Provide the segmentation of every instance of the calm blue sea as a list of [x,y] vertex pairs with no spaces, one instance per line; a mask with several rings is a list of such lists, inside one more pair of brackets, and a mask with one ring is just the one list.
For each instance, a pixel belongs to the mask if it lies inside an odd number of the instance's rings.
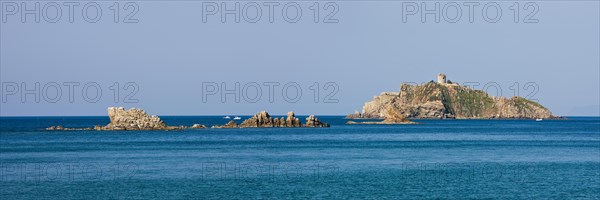
[[[464,198],[539,199],[600,199],[600,117],[571,117],[567,120],[546,120],[539,122],[532,120],[416,120],[423,123],[416,125],[346,125],[342,116],[323,116],[318,118],[333,125],[329,128],[231,129],[208,129],[177,131],[141,131],[119,132],[77,131],[44,131],[45,126],[58,125],[69,127],[89,127],[108,124],[108,117],[0,117],[0,199],[137,199],[144,198],[167,199],[276,199],[284,198],[339,199],[355,198],[366,199]],[[228,121],[219,116],[211,117],[167,117],[160,117],[169,125],[190,125],[197,123],[209,125],[224,124]]]

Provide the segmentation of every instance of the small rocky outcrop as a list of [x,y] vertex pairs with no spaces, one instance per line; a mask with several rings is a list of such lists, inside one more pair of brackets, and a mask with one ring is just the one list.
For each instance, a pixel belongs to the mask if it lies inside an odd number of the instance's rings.
[[329,124],[321,122],[317,118],[312,115],[308,117],[305,126],[301,123],[299,118],[297,118],[293,112],[288,112],[287,118],[281,117],[282,118],[271,117],[266,111],[262,111],[249,118],[244,121],[238,125],[232,119],[228,124],[221,126],[213,126],[213,128],[244,128],[275,127],[284,127],[288,128],[297,127],[329,127]]
[[306,117],[306,122],[305,127],[329,127],[329,124],[325,123],[322,122],[317,119],[314,115],[310,115],[307,119]]
[[250,118],[246,120],[243,121],[240,125],[240,127],[272,127],[279,126],[279,122],[275,123],[274,121],[269,114],[265,111],[261,111]]
[[223,125],[218,125],[210,127],[212,128],[237,128],[239,127],[237,123],[233,120],[230,120],[227,124]]
[[190,127],[186,126],[169,126],[164,123],[160,118],[155,115],[149,116],[144,110],[140,109],[133,108],[126,110],[122,107],[108,107],[108,114],[110,122],[108,125],[104,126],[97,125],[93,128],[66,128],[62,126],[52,126],[45,129],[46,130],[60,131],[69,130],[87,130],[110,131],[133,130],[172,130],[195,129],[199,129],[206,128],[206,126],[199,124],[195,124]]
[[204,125],[199,124],[195,124],[190,127],[188,128],[195,129],[199,129],[208,128]]
[[357,118],[362,118],[362,113],[357,110],[355,110],[353,114],[350,114],[345,117],[348,118],[352,118],[350,119]]
[[108,114],[110,121],[109,125],[103,126],[96,126],[95,129],[98,130],[173,130],[184,129],[187,127],[181,126],[167,126],[158,116],[154,115],[150,116],[144,110],[140,109],[133,108],[126,110],[122,107],[108,107]]
[[51,126],[45,129],[46,130],[62,130],[66,129],[62,126],[58,125],[59,126]]
[[299,127],[301,126],[300,119],[296,118],[293,112],[288,112],[288,116],[284,119],[283,117],[279,118],[273,118],[265,111],[261,111],[252,117],[242,122],[239,126],[243,128],[252,127]]

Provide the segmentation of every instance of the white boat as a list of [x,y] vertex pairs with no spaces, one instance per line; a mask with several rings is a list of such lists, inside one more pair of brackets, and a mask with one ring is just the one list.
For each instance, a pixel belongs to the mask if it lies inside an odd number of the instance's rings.
[[224,119],[230,119],[230,117],[229,116],[225,116]]
[[534,121],[542,121],[544,119],[538,118]]
[[241,118],[237,116],[233,118],[235,119],[233,120],[241,120]]

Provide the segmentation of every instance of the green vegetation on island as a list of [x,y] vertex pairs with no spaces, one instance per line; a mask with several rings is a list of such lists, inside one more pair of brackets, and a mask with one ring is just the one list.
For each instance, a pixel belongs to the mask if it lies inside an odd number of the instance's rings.
[[507,98],[490,96],[486,92],[469,88],[446,80],[445,74],[439,74],[437,83],[432,81],[421,85],[417,85],[401,84],[399,92],[383,92],[371,101],[364,104],[362,112],[356,112],[348,116],[350,118],[385,118],[388,112],[387,109],[391,108],[404,115],[408,118],[448,118],[471,119],[510,118],[523,118],[527,119],[548,118],[556,118],[548,109],[536,102],[520,97]]

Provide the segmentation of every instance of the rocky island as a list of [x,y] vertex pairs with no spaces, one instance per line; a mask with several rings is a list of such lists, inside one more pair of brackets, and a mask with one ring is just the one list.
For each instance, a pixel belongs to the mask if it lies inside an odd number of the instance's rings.
[[140,109],[133,108],[126,110],[122,107],[108,107],[108,114],[110,121],[109,125],[103,126],[97,126],[93,129],[98,130],[174,130],[187,128],[182,126],[167,126],[158,116],[154,115],[150,116],[144,110]]
[[558,118],[551,113],[548,109],[536,102],[520,97],[516,97],[508,98],[491,96],[483,91],[469,88],[452,82],[446,81],[446,75],[439,73],[437,82],[431,82],[420,85],[401,84],[399,92],[384,92],[375,97],[364,105],[361,112],[355,111],[355,113],[347,116],[347,118],[387,118],[390,109],[408,118],[442,119],[446,118],[467,119],[501,119],[505,118],[520,119],[539,119]]

